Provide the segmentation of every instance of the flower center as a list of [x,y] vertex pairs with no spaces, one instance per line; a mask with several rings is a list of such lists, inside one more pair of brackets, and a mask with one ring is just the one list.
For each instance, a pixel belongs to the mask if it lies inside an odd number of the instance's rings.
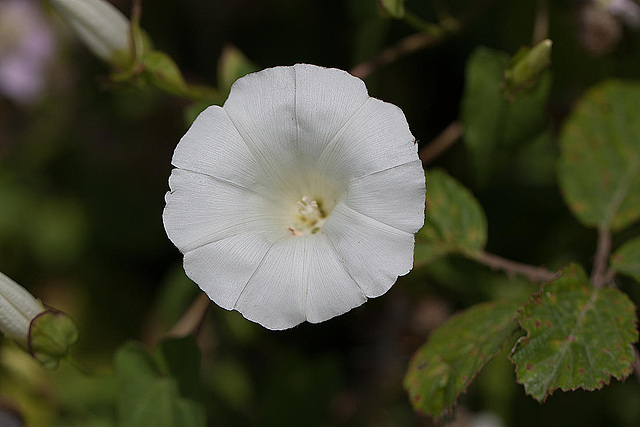
[[321,201],[315,200],[307,196],[304,196],[296,202],[297,208],[297,213],[293,218],[292,224],[287,228],[293,236],[298,237],[310,234],[314,234],[320,231],[328,216],[326,212],[323,210]]

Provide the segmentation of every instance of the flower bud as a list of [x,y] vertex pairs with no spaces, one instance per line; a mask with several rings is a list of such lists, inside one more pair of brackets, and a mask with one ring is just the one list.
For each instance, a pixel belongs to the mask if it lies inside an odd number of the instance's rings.
[[130,44],[130,22],[121,12],[110,3],[104,0],[49,0],[53,7],[81,40],[96,56],[108,63],[125,69],[132,64],[133,60]]
[[15,340],[25,348],[27,343],[31,321],[37,316],[45,310],[44,306],[32,295],[25,289],[0,272],[0,331],[6,336]]

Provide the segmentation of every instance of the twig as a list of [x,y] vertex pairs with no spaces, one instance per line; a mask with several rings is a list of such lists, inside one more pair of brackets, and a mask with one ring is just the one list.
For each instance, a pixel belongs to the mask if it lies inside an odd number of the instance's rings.
[[448,18],[442,21],[439,25],[429,26],[429,31],[418,33],[402,39],[397,43],[381,51],[377,56],[370,60],[360,63],[350,70],[351,75],[364,79],[380,67],[394,62],[401,57],[405,56],[420,50],[437,44],[443,41],[449,36],[457,33],[470,21],[480,15],[483,9],[484,9],[496,0],[485,0],[476,3],[468,12],[458,19]]
[[538,6],[534,26],[532,45],[535,45],[547,38],[548,32],[549,23],[548,2],[547,0],[538,0]]
[[634,355],[634,359],[632,362],[632,366],[634,370],[634,374],[640,383],[640,354],[634,345],[633,347],[632,345]]
[[202,324],[211,302],[207,295],[203,292],[198,297],[189,307],[187,310],[174,326],[167,332],[167,336],[181,337],[191,334],[196,335]]
[[609,256],[610,256],[612,244],[611,237],[611,233],[605,228],[602,227],[598,229],[598,234],[596,252],[594,258],[594,264],[590,280],[593,286],[597,288],[604,286],[606,284],[608,272],[607,271],[607,265]]
[[451,123],[443,130],[431,141],[418,152],[418,153],[423,165],[426,165],[437,158],[457,141],[463,135],[463,128],[461,122],[456,120]]
[[475,260],[494,269],[504,270],[509,274],[519,274],[525,276],[532,281],[551,281],[559,276],[559,272],[553,272],[542,267],[538,267],[506,259],[499,256],[482,251],[472,257]]
[[350,74],[363,79],[367,77],[380,67],[394,62],[401,57],[405,56],[425,48],[436,44],[444,39],[444,32],[437,36],[430,32],[428,33],[419,33],[412,35],[400,40],[398,43],[383,50],[375,57],[356,66],[350,70]]

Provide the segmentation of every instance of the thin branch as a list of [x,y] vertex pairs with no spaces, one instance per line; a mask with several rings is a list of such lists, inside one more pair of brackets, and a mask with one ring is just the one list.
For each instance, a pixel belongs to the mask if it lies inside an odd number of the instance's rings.
[[549,23],[548,0],[538,0],[538,4],[536,16],[534,26],[532,45],[535,45],[547,38],[548,32]]
[[633,346],[634,358],[632,362],[632,366],[634,370],[635,375],[639,382],[640,382],[640,354],[636,348],[637,347]]
[[463,128],[461,122],[456,120],[451,123],[431,141],[421,149],[418,153],[423,165],[426,165],[436,159],[456,142],[463,134]]
[[593,268],[590,280],[593,286],[597,288],[604,286],[607,281],[607,266],[612,247],[611,234],[607,229],[602,227],[598,229],[598,236]]
[[166,335],[169,336],[180,337],[192,334],[196,335],[200,328],[211,304],[209,297],[203,292],[202,292],[194,302],[189,307],[183,315],[169,331]]
[[475,255],[473,259],[493,269],[503,270],[504,271],[511,275],[520,274],[535,282],[540,281],[551,281],[559,276],[559,272],[553,272],[542,267],[538,267],[506,259],[496,255],[488,253],[483,251]]
[[377,56],[370,60],[360,63],[350,70],[351,74],[362,79],[367,77],[380,67],[394,62],[401,57],[406,56],[422,49],[433,46],[443,41],[448,37],[459,32],[472,20],[480,15],[483,10],[496,0],[485,0],[476,3],[468,12],[458,19],[452,18],[448,18],[442,21],[439,25],[429,26],[429,31],[419,33],[406,37],[395,44],[381,51]]
[[437,36],[430,33],[418,33],[400,40],[399,42],[381,51],[377,56],[370,60],[359,64],[350,70],[350,74],[363,79],[367,77],[380,67],[393,63],[399,58],[436,44],[444,39],[442,34]]

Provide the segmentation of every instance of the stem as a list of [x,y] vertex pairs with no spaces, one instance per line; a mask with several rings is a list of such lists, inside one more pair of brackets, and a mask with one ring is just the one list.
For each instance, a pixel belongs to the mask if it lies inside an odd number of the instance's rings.
[[637,347],[633,346],[633,352],[635,357],[633,361],[632,362],[632,366],[634,370],[635,375],[639,382],[640,382],[640,354],[636,348]]
[[415,34],[402,39],[395,44],[383,50],[375,57],[368,61],[362,62],[350,70],[351,74],[362,79],[366,78],[380,67],[394,62],[401,57],[406,56],[422,49],[433,46],[443,41],[449,36],[457,33],[470,21],[480,15],[480,12],[495,0],[485,0],[480,2],[459,19],[449,17],[437,25],[429,23],[418,18],[410,13],[406,13],[405,18],[412,26],[416,25],[420,26],[427,25],[427,31]]
[[425,48],[436,44],[442,40],[442,37],[435,36],[429,33],[418,33],[400,40],[398,43],[383,50],[375,57],[368,61],[361,63],[350,70],[351,75],[364,79],[382,66],[390,64],[394,62],[401,57],[405,56]]
[[532,45],[535,45],[547,38],[548,32],[549,23],[548,4],[548,0],[538,0],[538,4],[536,16],[534,26]]
[[189,307],[183,315],[173,327],[167,332],[166,336],[176,336],[180,337],[192,334],[196,336],[200,329],[210,306],[210,299],[205,293],[201,293],[198,297]]
[[447,26],[444,22],[440,24],[436,24],[429,22],[414,14],[408,11],[406,11],[403,18],[406,23],[418,31],[426,33],[436,37],[440,36],[449,29],[456,26],[455,20],[451,19],[447,20]]
[[102,369],[98,370],[94,368],[79,360],[67,353],[63,358],[66,362],[79,372],[86,376],[93,377],[101,375],[105,375],[109,373],[109,369]]
[[599,288],[603,286],[607,283],[607,279],[609,275],[607,268],[608,259],[611,253],[612,244],[611,237],[611,233],[606,228],[600,227],[598,230],[598,236],[593,268],[590,280],[594,287]]
[[451,123],[443,130],[431,141],[418,152],[419,157],[422,161],[422,165],[426,165],[436,159],[456,142],[463,134],[463,127],[460,121],[455,120]]
[[532,281],[550,281],[558,277],[559,273],[548,270],[542,267],[538,267],[506,259],[499,256],[482,251],[472,256],[472,258],[481,263],[488,266],[493,269],[503,270],[512,275],[519,274],[525,276]]

